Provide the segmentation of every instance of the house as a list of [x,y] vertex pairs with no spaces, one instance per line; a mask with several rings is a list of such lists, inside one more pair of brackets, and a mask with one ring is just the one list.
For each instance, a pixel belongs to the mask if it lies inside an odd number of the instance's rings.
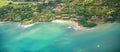
[[61,16],[56,16],[56,18],[61,18]]

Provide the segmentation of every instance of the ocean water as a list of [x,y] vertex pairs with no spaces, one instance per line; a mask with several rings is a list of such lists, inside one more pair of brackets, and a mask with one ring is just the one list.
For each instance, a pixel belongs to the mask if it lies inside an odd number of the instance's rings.
[[38,23],[30,25],[21,25],[20,23],[10,22],[3,22],[5,23],[0,23],[0,52],[120,52],[120,24],[118,23],[112,23],[102,24],[97,26],[93,28],[88,28],[78,29],[73,26],[70,25],[65,23],[61,23],[45,22]]

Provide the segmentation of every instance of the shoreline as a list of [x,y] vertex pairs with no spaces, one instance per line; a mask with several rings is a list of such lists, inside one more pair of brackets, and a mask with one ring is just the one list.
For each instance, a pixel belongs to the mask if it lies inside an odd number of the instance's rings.
[[[67,23],[76,27],[77,28],[85,28],[83,26],[78,24],[78,22],[67,20],[54,20],[50,22],[62,23]],[[20,23],[21,26],[25,28],[28,27],[29,27],[37,23],[39,22],[37,22],[35,23],[28,24]],[[0,22],[0,23],[4,23],[5,22]]]
[[76,27],[77,28],[83,28],[83,26],[78,24],[78,22],[67,20],[53,20],[52,22],[64,23],[67,23]]

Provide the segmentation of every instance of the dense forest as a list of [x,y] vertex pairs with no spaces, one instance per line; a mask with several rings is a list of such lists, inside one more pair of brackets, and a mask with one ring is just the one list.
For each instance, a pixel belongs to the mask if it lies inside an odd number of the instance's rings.
[[84,26],[87,27],[92,27],[98,24],[101,24],[111,22],[120,22],[120,0],[0,0],[0,21],[7,21],[20,22],[26,24],[28,24],[36,22],[47,22],[58,19],[63,20],[70,20],[74,21],[79,22],[79,24]]

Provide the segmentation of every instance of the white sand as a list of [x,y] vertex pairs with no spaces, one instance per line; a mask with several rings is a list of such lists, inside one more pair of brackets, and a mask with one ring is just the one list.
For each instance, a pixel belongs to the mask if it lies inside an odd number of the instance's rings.
[[[78,22],[67,20],[54,20],[51,22],[63,23],[68,23],[78,28],[83,28],[83,26],[80,26],[78,23]],[[70,28],[70,27],[69,26],[69,28]]]
[[0,23],[4,23],[2,22],[0,22]]

